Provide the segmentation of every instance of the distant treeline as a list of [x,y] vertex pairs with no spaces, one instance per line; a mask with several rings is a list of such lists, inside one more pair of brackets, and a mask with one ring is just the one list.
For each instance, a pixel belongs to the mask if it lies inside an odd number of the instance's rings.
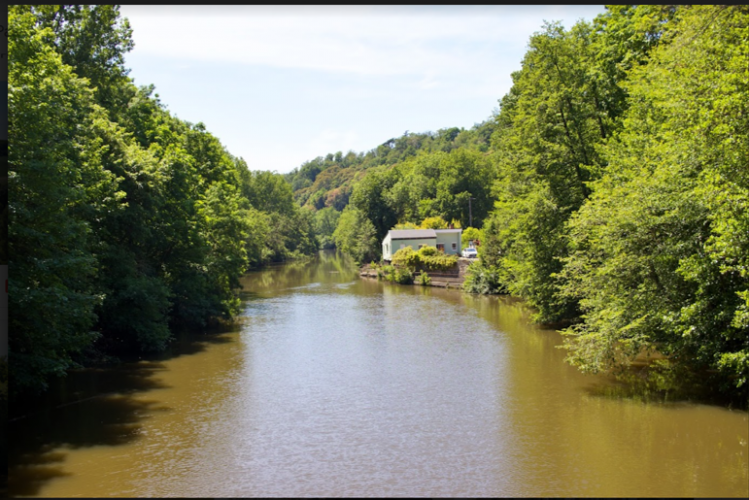
[[124,54],[133,48],[130,26],[114,6],[10,6],[9,11],[9,200],[9,310],[11,391],[16,395],[43,389],[50,378],[84,362],[100,360],[119,353],[164,350],[175,327],[201,327],[213,318],[227,318],[237,313],[239,278],[249,267],[311,253],[318,250],[311,213],[295,205],[290,186],[279,173],[250,172],[242,159],[233,157],[201,123],[190,124],[169,114],[151,87],[135,87],[124,66]]
[[709,386],[747,401],[749,368],[749,72],[749,8],[742,6],[611,6],[591,23],[582,21],[567,30],[557,23],[547,23],[531,39],[520,70],[512,74],[513,85],[492,119],[470,130],[446,129],[434,134],[405,134],[364,154],[330,155],[310,161],[289,175],[298,202],[316,209],[317,229],[323,237],[362,262],[379,258],[381,238],[396,224],[417,224],[425,218],[439,216],[468,226],[470,197],[474,226],[481,228],[480,265],[473,265],[473,276],[467,282],[472,291],[509,293],[523,298],[536,309],[539,322],[564,325],[570,362],[589,372],[619,368],[641,352],[656,349],[677,366],[702,375]]

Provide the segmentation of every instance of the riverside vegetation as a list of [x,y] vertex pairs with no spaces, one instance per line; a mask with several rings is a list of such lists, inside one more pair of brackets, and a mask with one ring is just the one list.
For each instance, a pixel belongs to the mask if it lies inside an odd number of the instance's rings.
[[384,264],[380,265],[372,261],[369,268],[376,272],[378,278],[401,284],[414,284],[415,273],[419,272],[416,282],[424,286],[428,286],[432,283],[427,271],[447,271],[455,267],[459,258],[455,255],[446,255],[439,251],[435,247],[425,246],[415,252],[411,246],[407,246],[398,250],[393,256],[390,264]]
[[[123,349],[160,350],[176,325],[201,325],[213,317],[230,317],[237,312],[236,283],[246,268],[334,247],[361,262],[380,259],[380,241],[393,227],[415,227],[427,219],[455,222],[479,244],[480,261],[471,265],[465,289],[478,293],[508,293],[522,298],[535,309],[538,322],[565,326],[567,360],[586,372],[615,371],[644,352],[659,351],[676,369],[707,375],[703,382],[718,392],[746,405],[749,367],[749,8],[742,6],[639,6],[611,6],[591,23],[580,21],[569,29],[547,22],[531,39],[520,70],[512,74],[513,85],[491,118],[470,128],[404,134],[363,153],[332,153],[307,162],[287,175],[250,172],[241,159],[232,157],[206,129],[171,117],[151,87],[134,88],[123,66],[123,54],[132,47],[130,27],[114,7],[12,7],[9,14],[10,200],[10,264],[13,269],[11,367],[14,392],[39,389],[47,379],[81,362]],[[438,258],[411,251],[404,259]]]
[[174,118],[161,103],[152,86],[135,88],[124,67],[124,54],[133,47],[130,26],[114,6],[12,6],[9,10],[9,200],[9,264],[13,278],[9,281],[11,397],[43,390],[49,379],[71,368],[126,353],[164,350],[176,328],[202,327],[213,318],[230,318],[239,311],[238,280],[248,268],[316,252],[313,214],[295,205],[291,187],[278,173],[249,171],[243,159],[233,157],[201,123],[193,124]]

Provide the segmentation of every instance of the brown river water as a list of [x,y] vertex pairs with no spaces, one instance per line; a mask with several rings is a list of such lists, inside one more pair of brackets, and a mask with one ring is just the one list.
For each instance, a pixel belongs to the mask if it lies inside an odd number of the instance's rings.
[[183,335],[165,355],[109,368],[72,373],[25,415],[10,422],[9,494],[14,496],[95,497],[114,496],[492,496],[749,497],[749,424],[747,412],[685,401],[655,401],[631,396],[610,378],[582,374],[565,362],[559,333],[533,325],[523,304],[505,297],[474,296],[456,291],[396,285],[359,278],[354,267],[332,254],[322,254],[318,260],[250,273],[244,278],[243,313],[238,324],[222,333]]

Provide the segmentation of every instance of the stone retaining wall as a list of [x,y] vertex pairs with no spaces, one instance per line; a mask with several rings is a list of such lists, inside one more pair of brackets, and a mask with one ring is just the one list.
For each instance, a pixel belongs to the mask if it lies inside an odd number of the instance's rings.
[[[465,278],[468,265],[475,259],[468,259],[459,257],[455,270],[434,272],[426,271],[431,279],[431,284],[428,286],[461,289]],[[377,279],[377,272],[371,268],[371,264],[366,264],[360,268],[360,276],[364,277]],[[414,272],[414,285],[420,286],[418,282],[418,277],[422,273]]]

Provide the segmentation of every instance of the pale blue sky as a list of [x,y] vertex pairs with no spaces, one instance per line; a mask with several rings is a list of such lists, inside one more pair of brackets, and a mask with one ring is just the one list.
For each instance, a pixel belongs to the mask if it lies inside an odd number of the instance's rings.
[[203,6],[199,7],[123,6],[120,13],[131,21],[135,46],[125,60],[137,85],[154,84],[163,103],[174,115],[194,123],[202,121],[210,132],[217,136],[232,154],[243,157],[251,169],[287,172],[307,161],[330,152],[365,151],[403,133],[432,131],[453,126],[469,128],[489,117],[511,85],[511,73],[519,69],[530,36],[541,29],[544,20],[562,22],[567,29],[580,19],[590,20],[605,10],[603,6],[340,6],[311,7],[297,6]]

